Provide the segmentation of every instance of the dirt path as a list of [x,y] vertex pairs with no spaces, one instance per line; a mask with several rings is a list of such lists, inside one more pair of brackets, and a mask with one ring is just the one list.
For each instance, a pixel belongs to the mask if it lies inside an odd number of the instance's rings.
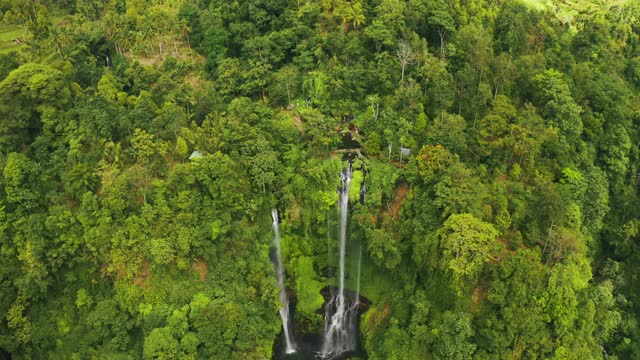
[[397,220],[399,210],[409,190],[409,185],[406,183],[402,183],[396,190],[395,196],[390,206],[389,211],[390,217]]
[[295,115],[293,118],[295,126],[296,126],[300,133],[304,133],[304,126],[300,116]]
[[148,286],[147,281],[151,276],[151,274],[149,270],[149,263],[146,259],[143,261],[143,265],[141,270],[138,274],[134,279],[133,281],[134,285],[141,287],[143,287]]
[[199,257],[198,256],[192,266],[192,269],[198,273],[201,281],[205,281],[208,271],[208,264],[201,258]]

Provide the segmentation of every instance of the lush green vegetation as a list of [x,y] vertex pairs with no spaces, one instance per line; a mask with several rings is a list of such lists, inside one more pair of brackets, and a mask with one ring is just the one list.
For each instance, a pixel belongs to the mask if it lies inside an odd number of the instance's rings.
[[[556,359],[640,359],[640,202],[638,191],[640,168],[640,7],[637,1],[554,2],[469,0],[259,0],[233,1],[185,0],[0,0],[0,349],[18,359],[120,358],[269,359],[280,328],[278,290],[269,258],[271,209],[280,208],[288,287],[297,301],[295,318],[300,332],[316,332],[322,328],[320,289],[332,283],[335,222],[343,137],[353,137],[363,157],[354,162],[354,183],[365,182],[368,194],[362,204],[354,184],[350,236],[363,244],[362,294],[372,301],[360,324],[363,347],[370,359]],[[205,156],[188,160],[195,149]],[[410,150],[411,156],[401,156],[401,146]]]

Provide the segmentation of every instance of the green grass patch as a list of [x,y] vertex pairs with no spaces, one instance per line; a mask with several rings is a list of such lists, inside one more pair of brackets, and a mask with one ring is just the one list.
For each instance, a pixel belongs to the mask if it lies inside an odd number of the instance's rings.
[[54,16],[50,18],[50,22],[52,25],[56,25],[56,26],[62,22],[63,22],[66,15],[61,15],[57,16]]
[[547,0],[520,0],[520,2],[528,8],[537,10],[542,11],[549,7],[551,3]]
[[592,0],[569,0],[555,6],[551,0],[518,0],[524,5],[530,9],[540,11],[551,10],[558,19],[571,24],[579,13],[593,13],[601,11],[606,11],[607,6],[622,6],[628,3],[631,0],[610,0],[605,6],[600,2]]
[[[380,268],[372,263],[366,253],[366,249],[363,249],[362,260],[360,285],[361,287],[361,294],[373,302],[384,302],[390,294],[400,293],[402,289],[396,285],[400,283],[394,279],[391,273]],[[356,287],[355,280],[350,279],[349,283],[350,287]]]
[[[24,41],[25,30],[24,27],[17,25],[0,25],[0,54],[7,53],[18,50],[23,44],[21,43],[16,43],[15,39],[19,38]],[[50,17],[50,21],[53,26],[56,26],[64,20],[64,15]]]
[[14,39],[18,38],[22,38],[24,34],[24,29],[20,27],[16,26],[4,26],[0,28],[0,53],[5,53],[13,51],[18,49],[22,44],[15,43]]

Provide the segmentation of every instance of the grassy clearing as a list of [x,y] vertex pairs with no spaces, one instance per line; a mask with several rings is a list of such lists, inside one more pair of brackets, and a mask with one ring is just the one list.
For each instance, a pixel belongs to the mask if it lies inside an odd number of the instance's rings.
[[[0,54],[6,53],[18,50],[23,44],[16,43],[14,39],[19,38],[24,40],[25,31],[24,27],[17,25],[0,25]],[[56,26],[64,20],[64,16],[56,16],[51,18],[51,25]]]
[[[575,19],[580,12],[589,13],[594,13],[602,10],[603,4],[597,1],[573,0],[567,0],[557,6],[553,4],[551,0],[518,0],[524,5],[530,9],[540,11],[551,11],[555,16],[559,20],[566,24],[573,25]],[[629,0],[611,0],[606,6],[622,5]]]
[[590,13],[601,11],[608,11],[609,8],[615,6],[622,6],[632,1],[638,2],[638,0],[610,0],[606,1],[590,0],[566,0],[556,6],[555,6],[551,0],[519,0],[522,4],[531,9],[534,9],[539,11],[552,10],[558,18],[564,21],[572,22],[575,17],[581,12]]
[[56,26],[62,22],[64,22],[65,16],[66,15],[57,15],[59,16],[54,16],[50,18],[50,22],[52,25]]
[[550,2],[546,0],[520,0],[521,3],[531,9],[539,10],[540,11],[544,10],[550,6]]
[[19,44],[14,41],[15,38],[22,38],[24,34],[24,30],[20,27],[16,26],[4,26],[0,28],[0,53],[5,53],[13,51],[18,49],[23,44]]

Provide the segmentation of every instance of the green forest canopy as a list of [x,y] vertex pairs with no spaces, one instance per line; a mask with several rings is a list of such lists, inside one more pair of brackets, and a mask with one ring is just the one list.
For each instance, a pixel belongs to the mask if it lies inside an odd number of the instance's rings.
[[[369,359],[640,359],[640,202],[638,197],[640,154],[640,4],[636,1],[343,0],[253,0],[239,1],[179,0],[0,0],[0,358],[72,359],[105,358],[270,359],[280,329],[278,287],[269,261],[271,208],[281,209],[284,256],[288,285],[297,301],[296,322],[300,332],[315,333],[323,328],[321,288],[331,284],[327,242],[336,208],[344,136],[354,139],[364,158],[353,163],[368,190],[364,204],[353,193],[350,234],[364,243],[362,292],[372,303],[359,322],[363,347]],[[194,150],[205,156],[188,160]]]

